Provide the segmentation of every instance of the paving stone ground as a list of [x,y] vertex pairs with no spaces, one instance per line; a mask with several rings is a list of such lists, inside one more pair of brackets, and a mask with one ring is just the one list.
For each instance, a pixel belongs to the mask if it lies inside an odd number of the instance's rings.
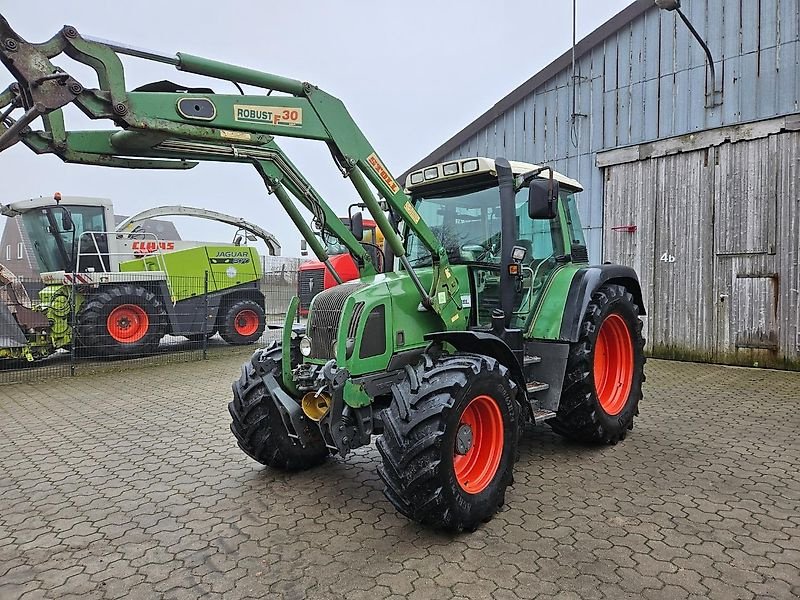
[[429,531],[398,516],[385,498],[375,469],[380,458],[372,447],[308,472],[289,475],[262,467],[239,452],[228,429],[227,401],[242,356],[222,356],[214,360],[0,387],[0,598],[164,599],[225,598],[410,598],[558,598],[735,599],[800,597],[800,374],[659,361],[648,362],[645,396],[635,430],[617,447],[592,448],[568,443],[541,426],[525,435],[514,484],[502,513],[473,534],[450,535]]

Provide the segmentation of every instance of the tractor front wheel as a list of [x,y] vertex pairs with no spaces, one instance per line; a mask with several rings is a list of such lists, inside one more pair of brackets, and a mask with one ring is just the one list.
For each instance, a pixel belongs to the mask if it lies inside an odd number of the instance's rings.
[[127,357],[140,356],[154,353],[166,331],[167,316],[163,305],[156,295],[141,286],[129,285],[119,285],[106,288],[101,288],[100,292],[89,297],[77,317],[78,327],[77,344],[82,353],[94,356],[113,357]]
[[638,413],[638,405],[642,395],[642,385],[645,379],[642,328],[638,307],[631,293],[620,285],[606,284],[594,293],[585,313],[579,340],[571,346],[562,395],[557,417],[547,422],[557,433],[582,442],[615,444],[626,436],[627,431],[633,428],[633,419]]
[[511,482],[520,430],[520,409],[516,399],[517,390],[506,368],[490,357],[462,352],[435,358],[426,354],[415,368],[407,367],[405,377],[394,389],[390,407],[382,412],[383,434],[376,442],[382,458],[379,474],[385,484],[384,494],[402,514],[418,522],[446,529],[471,531],[492,518],[504,502],[506,489]]
[[290,438],[273,399],[263,381],[264,376],[271,375],[281,382],[281,345],[273,343],[269,348],[257,350],[248,362],[243,364],[240,378],[233,383],[233,400],[227,405],[232,418],[231,429],[237,440],[239,447],[249,456],[261,464],[283,470],[301,470],[310,468],[323,462],[330,454],[317,427],[310,423],[305,434],[313,441],[304,447],[297,440]]
[[221,310],[219,325],[219,332],[222,338],[230,345],[244,345],[256,342],[264,332],[265,326],[265,314],[264,309],[258,302],[248,299],[241,299],[232,302]]

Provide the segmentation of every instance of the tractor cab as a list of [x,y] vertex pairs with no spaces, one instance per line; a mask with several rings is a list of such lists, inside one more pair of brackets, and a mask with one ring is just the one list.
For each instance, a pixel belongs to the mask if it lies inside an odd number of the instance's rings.
[[20,216],[41,273],[60,271],[66,272],[95,270],[108,271],[111,267],[106,232],[113,223],[113,207],[108,199],[77,197],[62,197],[57,193],[54,199],[40,198],[11,203],[2,210],[9,217]]
[[[471,326],[486,327],[490,325],[493,312],[501,306],[502,235],[503,225],[500,191],[494,161],[486,158],[472,158],[434,165],[409,174],[405,185],[412,197],[416,211],[442,242],[451,265],[467,265],[473,297],[466,301],[471,303]],[[515,249],[513,313],[509,323],[511,327],[525,329],[542,297],[542,293],[551,277],[566,265],[589,262],[574,195],[583,188],[577,181],[553,172],[555,202],[552,211],[536,215],[529,201],[531,189],[525,175],[534,173],[533,179],[546,184],[551,173],[534,164],[511,161],[514,183],[512,231]],[[407,234],[407,253],[411,267],[422,267],[431,265],[431,255],[414,233]]]

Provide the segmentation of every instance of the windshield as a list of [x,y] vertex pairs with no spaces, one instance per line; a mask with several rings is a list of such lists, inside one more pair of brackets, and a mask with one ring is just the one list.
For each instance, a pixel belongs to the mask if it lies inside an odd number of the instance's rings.
[[[337,238],[326,231],[322,237],[328,256],[333,256],[343,254],[347,254],[349,251],[345,245]],[[373,245],[379,245],[383,242],[381,236],[376,237],[376,227],[364,225],[364,231],[362,244]],[[346,225],[349,221],[346,219],[342,219]]]
[[[88,243],[94,248],[90,238],[87,242],[86,235],[81,241],[81,234],[85,231],[105,231],[105,226],[102,206],[68,206],[74,225],[74,231],[63,231],[62,218],[65,207],[47,207],[29,211],[22,215],[23,224],[35,254],[41,272],[74,269],[73,240],[76,248],[81,242],[84,246]],[[81,249],[88,251],[89,247]]]
[[[501,265],[501,226],[499,189],[496,183],[488,187],[464,189],[415,198],[415,208],[444,246],[450,262],[454,264],[474,264]],[[558,217],[552,220],[531,220],[528,215],[528,189],[524,188],[516,193],[515,204],[518,233],[516,244],[524,246],[527,251],[526,261],[546,258],[563,254],[563,240]],[[407,249],[408,258],[412,266],[423,266],[431,264],[430,253],[413,233],[409,231]]]

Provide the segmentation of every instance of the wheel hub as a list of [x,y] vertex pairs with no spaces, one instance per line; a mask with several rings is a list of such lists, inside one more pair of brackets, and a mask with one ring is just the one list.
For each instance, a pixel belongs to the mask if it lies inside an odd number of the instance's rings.
[[461,423],[456,434],[456,439],[455,450],[458,455],[466,455],[472,447],[473,443],[473,433],[472,428],[469,424]]

